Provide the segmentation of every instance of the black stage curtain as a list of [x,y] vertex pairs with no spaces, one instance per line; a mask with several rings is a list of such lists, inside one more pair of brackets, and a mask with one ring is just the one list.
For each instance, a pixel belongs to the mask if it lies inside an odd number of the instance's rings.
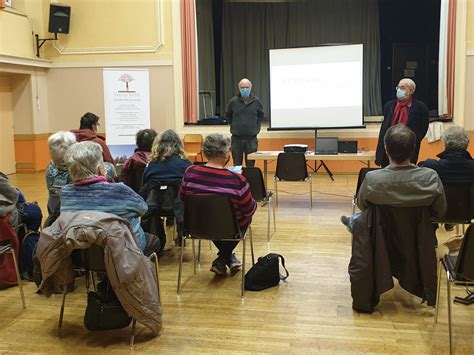
[[[344,44],[364,43],[364,116],[380,115],[382,111],[380,80],[380,53],[378,0],[301,0],[296,2],[274,3],[224,2],[222,21],[222,42],[220,91],[221,113],[224,113],[227,101],[238,92],[237,85],[241,78],[246,77],[253,82],[253,93],[261,98],[268,118],[269,109],[269,49],[308,46],[331,43]],[[214,77],[214,62],[213,37],[209,35],[209,21],[200,25],[198,16],[199,67],[200,89],[216,90],[215,84],[209,79]],[[204,18],[212,18],[212,6],[203,6],[206,0],[197,0],[198,11],[211,13]],[[205,81],[209,88],[200,86]],[[201,35],[206,27],[207,35]]]

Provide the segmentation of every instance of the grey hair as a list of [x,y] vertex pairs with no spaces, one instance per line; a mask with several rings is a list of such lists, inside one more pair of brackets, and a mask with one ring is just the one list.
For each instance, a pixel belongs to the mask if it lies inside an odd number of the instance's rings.
[[245,78],[244,78],[240,80],[238,84],[238,89],[240,89],[240,86],[242,82],[247,81],[249,82],[250,86],[251,89],[252,87],[252,83],[249,79]]
[[416,89],[416,85],[414,81],[412,79],[408,78],[404,78],[399,81],[402,82],[402,81],[406,83],[411,89],[413,93],[414,93]]
[[176,132],[170,129],[163,132],[158,136],[154,140],[151,152],[151,160],[163,161],[175,154],[178,154],[181,158],[186,159],[187,157],[186,153],[185,153],[183,144],[180,138]]
[[98,174],[99,167],[103,166],[102,147],[97,143],[90,141],[84,141],[71,145],[68,149],[65,155],[65,159],[71,178],[74,182],[92,177]]
[[64,166],[65,164],[64,160],[64,156],[67,150],[72,144],[76,143],[76,139],[75,134],[69,131],[58,131],[50,136],[48,139],[48,146],[51,157],[54,163],[59,166]]
[[452,150],[466,150],[470,141],[467,133],[463,127],[456,126],[452,126],[446,129],[442,135],[442,140],[446,148]]
[[209,159],[220,158],[225,157],[230,150],[230,139],[221,134],[215,133],[216,134],[211,134],[206,137],[202,145],[202,150],[205,157]]

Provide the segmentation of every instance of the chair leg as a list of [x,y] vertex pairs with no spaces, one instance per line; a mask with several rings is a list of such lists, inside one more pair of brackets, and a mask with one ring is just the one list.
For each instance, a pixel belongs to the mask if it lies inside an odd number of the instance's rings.
[[454,353],[453,352],[453,348],[452,329],[452,320],[451,299],[451,284],[449,272],[447,272],[447,292],[448,312],[448,319],[449,339],[449,344],[450,354]]
[[271,202],[269,202],[269,204],[267,206],[267,242],[270,242],[270,226],[271,210],[270,212],[271,206]]
[[67,284],[64,288],[62,302],[60,311],[60,315],[57,334],[60,339],[61,336],[61,332],[62,328],[63,318],[64,313],[65,303],[67,292]]
[[158,300],[161,306],[161,290],[159,278],[159,270],[158,257],[156,253],[153,253],[155,268],[157,284],[158,296]]
[[251,250],[252,264],[253,265],[255,265],[255,260],[253,244],[253,235],[251,227],[249,225],[248,229],[249,228],[250,245]]
[[442,262],[440,259],[438,262],[438,269],[437,278],[438,276],[437,285],[436,305],[435,311],[434,322],[435,323],[439,322],[438,321],[438,317],[440,302],[440,297],[441,277],[442,276],[441,271]]
[[17,278],[20,293],[23,309],[27,308],[26,307],[25,299],[22,285],[22,281],[20,276],[19,269],[15,253],[15,251],[13,248],[9,250],[13,258],[15,270]]
[[195,245],[195,241],[196,240],[192,239],[192,243],[193,257],[193,262],[194,272],[195,276],[197,272],[196,263],[196,258]]
[[95,279],[93,272],[91,272],[89,271],[90,278],[91,278],[94,291],[97,291]]
[[307,180],[309,181],[309,185],[310,199],[310,209],[312,209],[312,179],[310,178]]
[[200,263],[201,259],[201,240],[198,240],[198,251],[197,262]]
[[184,253],[184,248],[185,238],[183,235],[181,242],[180,260],[179,265],[178,279],[177,290],[177,294],[181,293],[180,292],[180,288],[182,272],[183,257]]
[[276,206],[278,206],[278,195],[277,182],[277,178],[274,179],[275,196],[276,202]]
[[130,347],[133,347],[134,345],[135,335],[136,321],[133,317],[132,322],[132,324],[130,340]]
[[242,262],[241,281],[241,297],[244,297],[244,285],[245,279],[246,261],[246,239],[243,239],[243,253]]
[[272,198],[271,202],[273,213],[273,220],[274,228],[274,232],[276,232],[276,212],[275,205],[273,201],[273,200]]

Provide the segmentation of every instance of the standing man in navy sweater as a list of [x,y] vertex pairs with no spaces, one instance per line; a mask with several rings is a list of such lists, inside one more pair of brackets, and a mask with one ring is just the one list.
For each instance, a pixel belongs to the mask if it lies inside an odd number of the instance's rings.
[[247,155],[257,151],[258,147],[258,143],[257,136],[260,131],[261,121],[264,116],[263,105],[259,98],[251,94],[252,83],[248,79],[244,78],[239,82],[238,87],[240,93],[229,101],[226,112],[226,119],[230,122],[232,138],[231,143],[232,156],[234,165],[242,165],[244,154],[247,167],[252,167],[256,164],[254,160],[248,160]]

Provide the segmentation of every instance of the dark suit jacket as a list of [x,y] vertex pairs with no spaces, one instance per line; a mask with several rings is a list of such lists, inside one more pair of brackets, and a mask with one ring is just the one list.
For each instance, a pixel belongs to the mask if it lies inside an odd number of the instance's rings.
[[[429,111],[426,105],[419,100],[413,99],[412,105],[409,109],[408,121],[407,126],[414,131],[416,138],[416,147],[411,160],[415,165],[417,163],[420,146],[422,140],[425,136],[427,132],[429,123]],[[384,114],[384,119],[381,125],[376,153],[376,164],[383,167],[388,166],[389,161],[384,148],[384,138],[386,131],[390,128],[397,100],[395,99],[385,104],[383,112]]]

